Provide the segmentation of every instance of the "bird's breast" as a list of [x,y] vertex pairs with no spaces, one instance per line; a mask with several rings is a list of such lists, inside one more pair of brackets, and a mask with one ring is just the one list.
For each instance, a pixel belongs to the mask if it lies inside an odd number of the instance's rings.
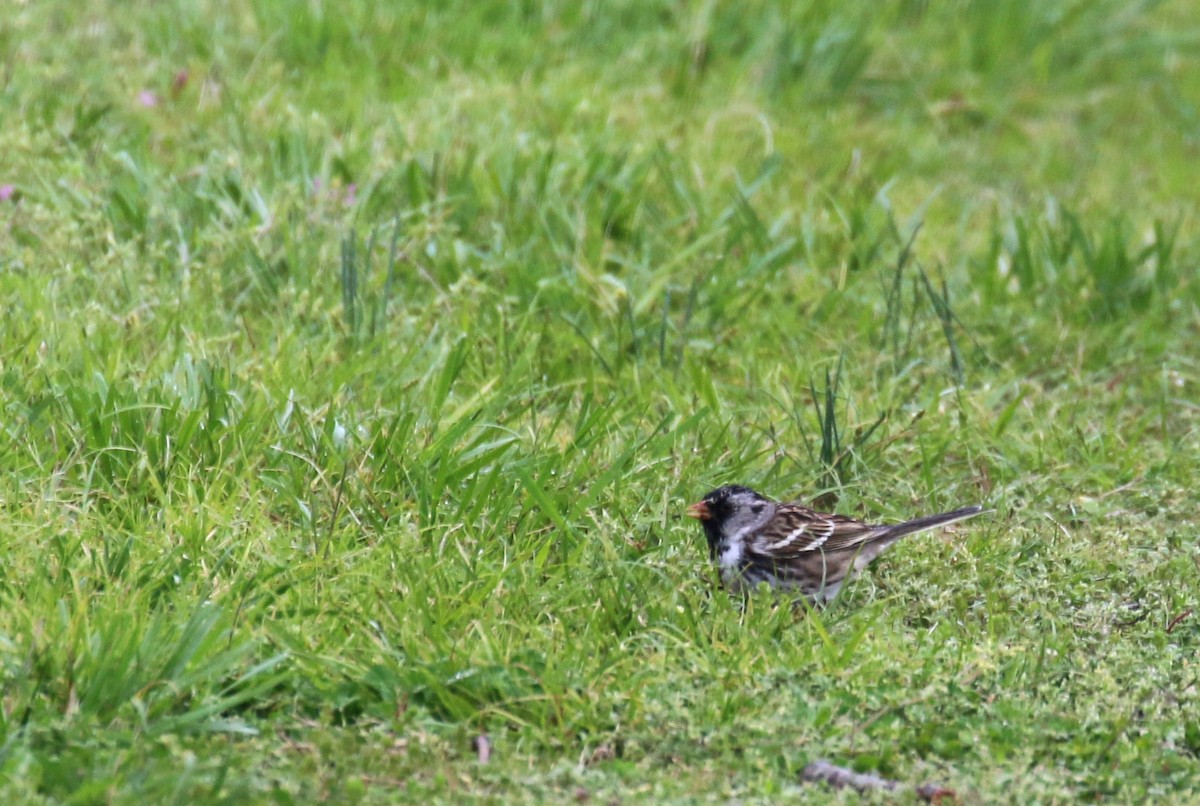
[[718,545],[717,560],[723,575],[728,572],[739,572],[743,563],[744,551],[744,542],[740,540],[725,540]]

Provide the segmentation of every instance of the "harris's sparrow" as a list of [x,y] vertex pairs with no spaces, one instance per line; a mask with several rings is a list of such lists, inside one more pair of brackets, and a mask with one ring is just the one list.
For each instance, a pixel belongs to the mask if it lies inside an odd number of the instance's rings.
[[799,504],[773,502],[748,487],[734,485],[715,489],[687,509],[687,514],[702,521],[711,558],[718,566],[723,586],[736,593],[744,593],[765,582],[774,590],[800,594],[819,606],[833,600],[846,578],[857,575],[887,548],[903,537],[977,515],[983,510],[977,505],[892,525],[872,525],[839,515],[820,513]]

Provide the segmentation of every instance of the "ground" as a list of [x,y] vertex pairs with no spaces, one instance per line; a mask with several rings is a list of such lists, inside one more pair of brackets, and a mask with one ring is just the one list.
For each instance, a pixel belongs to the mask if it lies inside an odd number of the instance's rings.
[[[967,803],[1200,801],[1200,563],[1195,508],[1200,409],[1200,183],[1200,15],[1189,0],[727,3],[654,0],[338,4],[320,1],[16,3],[0,13],[0,792],[11,803],[773,802],[858,803],[858,796],[800,782],[800,770],[817,758],[910,783],[941,782]],[[731,482],[884,523],[978,502],[993,513],[900,543],[824,612],[806,614],[759,595],[742,604],[715,590],[701,530],[682,511],[708,489]]]

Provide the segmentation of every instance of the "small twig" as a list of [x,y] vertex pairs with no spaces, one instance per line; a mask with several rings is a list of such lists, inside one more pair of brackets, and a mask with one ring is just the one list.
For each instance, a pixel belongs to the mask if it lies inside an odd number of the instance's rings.
[[910,707],[921,703],[935,695],[931,692],[910,699],[881,709],[853,729],[851,737],[851,749],[853,750],[855,742],[858,736],[863,733],[880,719],[890,714],[901,712]]
[[486,764],[490,761],[491,750],[490,741],[486,734],[480,734],[473,739],[472,746],[477,754],[477,758],[480,764]]
[[1142,476],[1137,476],[1127,483],[1100,494],[1096,496],[1096,500],[1101,500],[1108,497],[1125,491],[1134,487],[1141,482]]
[[[888,779],[872,774],[858,773],[850,769],[838,766],[824,760],[818,760],[807,765],[801,774],[802,781],[824,783],[835,789],[851,788],[861,793],[878,789],[893,791],[903,786],[899,781]],[[914,787],[916,794],[922,799],[931,803],[940,803],[944,800],[957,801],[957,796],[954,791],[940,785],[927,783]]]
[[1170,621],[1166,628],[1165,632],[1169,634],[1184,620],[1193,614],[1193,609],[1189,608],[1176,616]]
[[1057,526],[1064,534],[1069,540],[1073,537],[1069,531],[1058,521],[1052,516],[1048,513],[1045,513],[1045,517]]

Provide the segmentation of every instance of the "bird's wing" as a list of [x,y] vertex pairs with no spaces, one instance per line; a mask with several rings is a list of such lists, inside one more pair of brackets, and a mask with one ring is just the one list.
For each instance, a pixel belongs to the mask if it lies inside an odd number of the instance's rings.
[[772,519],[751,538],[751,550],[756,553],[776,558],[793,557],[812,551],[840,551],[853,550],[876,535],[878,528],[843,516],[821,513],[797,504],[780,504]]

